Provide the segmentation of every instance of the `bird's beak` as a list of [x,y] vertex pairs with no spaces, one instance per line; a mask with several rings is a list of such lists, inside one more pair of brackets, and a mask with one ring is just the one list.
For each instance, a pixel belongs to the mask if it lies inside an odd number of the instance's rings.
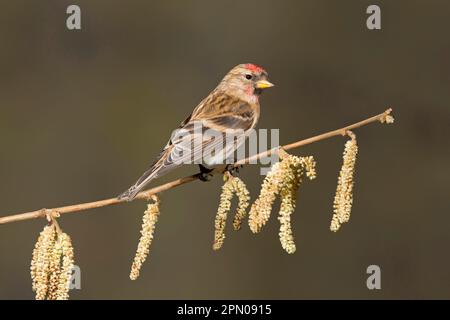
[[260,80],[256,82],[256,88],[259,89],[264,89],[269,88],[274,86],[275,85],[266,80]]

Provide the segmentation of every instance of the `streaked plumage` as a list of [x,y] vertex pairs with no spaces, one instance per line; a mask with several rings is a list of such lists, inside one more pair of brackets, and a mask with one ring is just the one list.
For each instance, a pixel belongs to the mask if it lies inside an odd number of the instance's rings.
[[[263,89],[273,86],[267,79],[268,75],[264,69],[254,64],[240,64],[232,69],[219,84],[193,111],[172,134],[171,138],[157,159],[132,187],[118,197],[120,199],[132,200],[136,195],[143,188],[152,180],[185,163],[201,163],[210,166],[223,164],[245,140],[249,131],[255,127],[260,115],[259,95]],[[224,148],[224,142],[234,142],[228,143]]]

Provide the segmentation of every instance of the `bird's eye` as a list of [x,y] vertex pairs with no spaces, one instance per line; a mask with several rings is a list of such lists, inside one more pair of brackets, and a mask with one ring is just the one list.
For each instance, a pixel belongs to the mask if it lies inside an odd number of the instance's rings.
[[251,74],[247,74],[246,73],[245,78],[249,80],[252,79],[252,75]]

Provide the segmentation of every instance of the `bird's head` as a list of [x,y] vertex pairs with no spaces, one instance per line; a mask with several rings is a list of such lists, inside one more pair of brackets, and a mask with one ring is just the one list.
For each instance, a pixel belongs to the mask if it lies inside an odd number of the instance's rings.
[[245,100],[256,100],[263,90],[275,86],[268,81],[268,74],[264,68],[254,64],[249,63],[238,65],[231,70],[223,79],[217,88],[229,94]]

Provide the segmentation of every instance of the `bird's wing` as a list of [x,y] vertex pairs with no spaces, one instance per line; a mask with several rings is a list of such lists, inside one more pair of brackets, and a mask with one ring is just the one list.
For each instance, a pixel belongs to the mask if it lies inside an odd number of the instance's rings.
[[238,129],[247,130],[253,127],[256,123],[259,113],[259,104],[251,104],[238,98],[225,94],[222,92],[213,92],[198,105],[182,125],[185,125],[192,121],[201,120],[210,120],[217,123],[220,126],[231,129]]
[[[211,104],[203,104],[201,108],[197,108],[183,127],[175,130],[167,147],[173,146],[168,158],[168,164],[174,163],[204,163],[202,160],[205,156],[214,157],[208,164],[218,163],[224,163],[227,158],[245,141],[246,134],[248,130],[254,127],[258,115],[255,111],[255,107],[242,100],[222,95],[220,100],[212,100],[219,103],[219,107],[215,102],[214,110]],[[222,158],[216,153],[222,153]]]

